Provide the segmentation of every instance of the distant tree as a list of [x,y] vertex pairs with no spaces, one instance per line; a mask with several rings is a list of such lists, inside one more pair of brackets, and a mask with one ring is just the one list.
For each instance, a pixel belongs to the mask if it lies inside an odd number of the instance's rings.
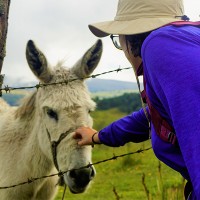
[[117,108],[121,111],[128,114],[141,108],[141,104],[140,95],[137,93],[126,93],[122,95],[117,97],[107,98],[101,99],[97,97],[93,99],[97,104],[97,110],[106,110],[112,108]]
[[142,106],[141,103],[140,95],[137,93],[128,93],[124,94],[122,103],[119,107],[119,110],[123,112],[128,113],[128,114],[133,112],[134,111],[139,110],[141,107]]

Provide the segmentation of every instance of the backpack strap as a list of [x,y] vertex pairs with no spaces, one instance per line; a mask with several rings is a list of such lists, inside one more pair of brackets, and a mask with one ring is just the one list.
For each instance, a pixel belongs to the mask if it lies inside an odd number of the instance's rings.
[[[138,81],[139,82],[138,78],[139,76],[143,75],[143,81],[144,89],[142,92],[140,89],[139,83],[138,84],[140,94],[144,111],[147,112],[145,108],[144,109],[144,104],[147,104],[149,109],[151,121],[153,124],[156,132],[159,137],[164,141],[170,143],[174,145],[178,144],[176,135],[173,127],[170,125],[169,124],[152,105],[146,92],[146,82],[145,78],[143,74],[143,63],[141,63],[141,64],[138,68],[136,73],[136,77]],[[147,117],[148,121],[150,120]]]
[[156,132],[159,137],[164,141],[170,143],[174,145],[178,144],[176,134],[175,136],[175,132],[172,126],[169,125],[169,124],[160,114],[152,105],[147,95],[145,90],[144,89],[141,93],[142,98],[145,104],[146,102],[147,104],[150,112],[151,118],[151,120],[154,126]]

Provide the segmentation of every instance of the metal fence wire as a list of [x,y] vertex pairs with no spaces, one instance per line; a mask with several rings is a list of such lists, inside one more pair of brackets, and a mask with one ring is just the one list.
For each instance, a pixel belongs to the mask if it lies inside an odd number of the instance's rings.
[[70,82],[76,81],[77,80],[81,80],[90,78],[95,78],[99,76],[115,72],[117,72],[117,73],[124,70],[132,69],[131,67],[121,68],[119,66],[119,68],[105,72],[97,74],[82,78],[82,79],[81,78],[77,78],[64,81],[60,82],[51,83],[43,84],[39,83],[35,85],[31,86],[16,87],[12,87],[7,85],[3,87],[0,87],[0,93],[1,95],[2,91],[5,91],[7,93],[9,93],[14,90],[32,89],[36,88],[37,89],[39,89],[40,87],[44,87],[52,85],[67,84]]

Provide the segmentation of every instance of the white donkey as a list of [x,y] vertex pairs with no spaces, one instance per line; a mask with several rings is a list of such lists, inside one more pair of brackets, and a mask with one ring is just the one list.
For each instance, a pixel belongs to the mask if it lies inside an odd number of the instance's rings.
[[[29,66],[41,84],[49,84],[40,88],[24,99],[22,103],[18,108],[10,107],[0,98],[0,187],[16,184],[26,181],[32,177],[39,177],[55,173],[59,170],[68,172],[64,174],[64,181],[72,193],[83,193],[95,175],[95,170],[91,165],[91,146],[87,146],[81,147],[77,145],[77,141],[72,137],[74,130],[82,125],[92,127],[92,121],[89,112],[94,109],[95,103],[91,100],[90,95],[84,82],[84,79],[91,74],[96,67],[100,59],[102,52],[102,43],[99,39],[72,68],[64,68],[59,64],[53,69],[49,68],[47,61],[44,55],[35,45],[32,41],[27,42],[26,55]],[[56,185],[59,177],[55,177],[43,179],[27,184],[9,189],[0,189],[0,199],[5,200],[50,200],[55,197],[57,189]],[[88,163],[90,167],[77,170],[72,170],[88,165]],[[64,81],[69,82],[66,84],[51,84]]]

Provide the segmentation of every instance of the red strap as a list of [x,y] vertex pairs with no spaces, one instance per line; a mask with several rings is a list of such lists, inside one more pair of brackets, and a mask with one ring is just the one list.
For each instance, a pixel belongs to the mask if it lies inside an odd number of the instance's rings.
[[155,130],[157,134],[163,141],[168,142],[172,144],[176,144],[177,142],[177,138],[174,132],[174,129],[169,124],[160,114],[152,105],[145,91],[142,92],[142,97],[148,105],[151,117],[151,120],[154,126]]
[[[146,102],[148,105],[151,117],[151,120],[154,126],[155,130],[157,134],[163,141],[168,142],[174,145],[177,144],[177,138],[174,132],[174,129],[168,123],[159,113],[152,105],[144,89],[141,93],[142,98],[145,104]],[[144,84],[145,86],[145,81]]]
[[178,21],[174,22],[167,24],[169,25],[181,26],[188,25],[199,26],[200,25],[200,21],[193,22],[189,21]]

